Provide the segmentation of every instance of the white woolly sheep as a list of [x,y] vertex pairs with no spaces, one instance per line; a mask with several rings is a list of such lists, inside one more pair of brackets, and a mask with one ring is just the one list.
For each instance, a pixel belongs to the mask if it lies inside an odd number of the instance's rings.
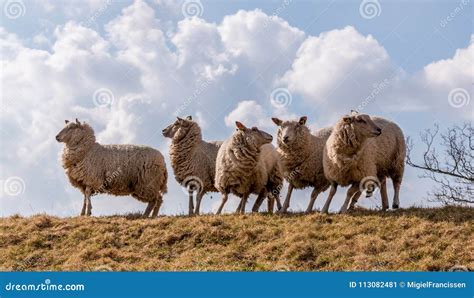
[[256,128],[246,128],[241,122],[236,122],[237,130],[229,139],[224,142],[219,150],[216,162],[216,170],[215,185],[222,195],[222,202],[216,214],[220,214],[228,198],[229,193],[233,193],[242,199],[236,212],[244,214],[248,196],[253,193],[258,195],[256,203],[262,200],[266,195],[269,203],[269,212],[273,212],[273,203],[275,199],[280,206],[278,195],[282,185],[283,177],[281,165],[275,148],[270,144],[273,139],[271,135]]
[[[192,121],[192,117],[188,116],[185,120],[178,117],[176,121],[165,128],[162,132],[164,136],[173,139],[170,148],[170,157],[171,163],[177,182],[188,188],[189,196],[189,215],[195,214],[199,214],[201,201],[204,195],[208,192],[218,192],[214,185],[215,170],[216,159],[219,148],[222,142],[207,142],[202,140],[201,130],[197,122]],[[193,195],[196,191],[196,204],[194,210]]]
[[291,195],[294,188],[299,189],[309,187],[313,187],[309,203],[306,212],[311,212],[315,201],[318,195],[326,190],[330,185],[324,174],[323,165],[323,153],[326,142],[331,132],[331,128],[324,128],[316,131],[314,136],[306,125],[307,117],[303,116],[297,121],[283,121],[277,118],[272,118],[273,122],[279,127],[277,138],[278,150],[282,164],[285,178],[289,183],[287,195],[280,212],[286,212],[289,207]]
[[345,212],[349,204],[352,209],[363,189],[367,190],[367,196],[371,195],[375,186],[379,186],[381,190],[382,204],[382,210],[388,209],[388,199],[386,187],[386,177],[391,177],[394,188],[393,208],[399,208],[399,193],[404,171],[406,148],[403,133],[398,125],[385,119],[364,114],[355,113],[342,117],[336,124],[326,144],[323,157],[324,171],[327,178],[331,183],[331,191],[322,212],[327,212],[330,204],[338,185],[345,186],[352,185],[347,193],[346,199],[339,212]]
[[105,193],[119,196],[130,195],[140,201],[149,203],[143,215],[147,218],[153,210],[152,217],[157,216],[162,202],[162,198],[167,190],[167,171],[163,155],[158,151],[149,147],[132,145],[102,145],[96,142],[93,129],[86,123],[80,123],[76,118],[76,122],[70,122],[66,120],[66,125],[56,137],[56,141],[65,143],[62,158],[62,163],[71,184],[82,192],[84,196],[84,201],[81,215],[91,215],[92,208],[90,198],[93,194]]

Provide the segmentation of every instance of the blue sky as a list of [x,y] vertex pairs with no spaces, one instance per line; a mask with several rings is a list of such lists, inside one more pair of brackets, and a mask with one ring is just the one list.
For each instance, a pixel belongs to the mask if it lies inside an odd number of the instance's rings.
[[[91,123],[102,143],[133,143],[153,146],[167,155],[168,141],[161,136],[160,130],[171,122],[176,111],[183,115],[192,114],[201,125],[206,139],[224,139],[232,133],[234,119],[258,126],[274,134],[276,130],[269,117],[294,118],[306,114],[312,130],[329,125],[354,108],[397,121],[407,135],[417,138],[418,133],[436,122],[443,128],[462,121],[472,121],[473,42],[472,1],[171,1],[167,0],[143,1],[27,1],[1,1],[2,12],[0,36],[1,71],[0,176],[2,191],[0,195],[0,215],[46,213],[66,216],[78,214],[82,203],[81,193],[69,185],[59,161],[62,146],[53,140],[65,119],[79,118]],[[428,181],[419,179],[420,172],[408,167],[402,189],[401,206],[428,205],[425,194],[432,186]],[[114,198],[99,196],[93,198],[94,214],[111,214],[142,210],[144,206],[130,198]],[[170,172],[170,190],[163,207],[165,214],[185,213],[186,199]],[[276,88],[285,88],[292,97],[281,105],[272,104],[271,95]],[[303,209],[309,197],[309,190],[294,192],[293,210]],[[204,198],[204,212],[215,211],[220,195]],[[20,191],[13,194],[6,184],[15,178],[20,180]],[[363,206],[373,207],[380,204],[378,197],[361,202]],[[189,4],[198,8],[195,16],[182,13]],[[105,90],[108,102],[100,102],[93,96]],[[203,81],[208,83],[199,96],[192,97]],[[449,94],[458,94],[461,103],[453,105]],[[340,191],[333,206],[338,207],[345,191]],[[323,204],[326,193],[317,200],[317,208]],[[375,89],[376,95],[363,102]],[[367,5],[376,11],[364,11]],[[422,148],[417,145],[415,155]]]
[[[366,34],[372,34],[385,48],[396,63],[403,66],[406,71],[413,72],[418,70],[430,62],[451,57],[458,48],[468,46],[473,27],[472,20],[472,2],[468,0],[463,12],[458,15],[444,28],[439,27],[441,20],[445,19],[462,1],[444,1],[379,1],[381,8],[380,16],[369,20],[362,18],[359,13],[360,1],[292,1],[279,15],[292,25],[303,30],[308,34],[313,35],[336,28],[341,28],[347,26],[355,26],[359,32]],[[65,14],[55,14],[45,13],[43,6],[38,2],[25,0],[26,10],[24,17],[13,20],[6,18],[2,18],[2,25],[11,32],[15,32],[21,37],[26,39],[39,30],[46,21],[56,25],[64,23],[71,19],[84,19],[84,14],[72,17]],[[274,14],[277,8],[284,5],[284,1],[208,1],[202,0],[204,10],[201,17],[207,21],[220,23],[225,15],[231,14],[241,9],[248,10],[260,9],[268,15]],[[127,6],[131,1],[114,1],[97,21],[99,28],[119,14],[121,9]],[[169,16],[160,6],[155,5],[156,12],[163,11],[164,17]],[[69,5],[81,6],[79,1],[62,1],[73,3]],[[407,56],[414,57],[405,62]],[[49,1],[56,4],[60,1]]]

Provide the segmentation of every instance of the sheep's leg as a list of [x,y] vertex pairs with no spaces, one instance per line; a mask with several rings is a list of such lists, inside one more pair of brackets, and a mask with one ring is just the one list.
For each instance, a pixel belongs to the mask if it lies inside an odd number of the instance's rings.
[[360,197],[362,193],[359,191],[353,195],[351,202],[348,209],[351,210],[352,210],[355,208],[355,204],[359,201],[358,200]]
[[204,195],[204,192],[199,192],[197,195],[196,200],[196,204],[194,213],[198,215],[199,215],[200,211],[200,206],[202,199]]
[[321,212],[324,213],[328,213],[329,207],[334,196],[336,194],[337,188],[338,185],[336,183],[332,183],[331,185],[330,192]]
[[392,206],[393,209],[395,209],[399,208],[399,195],[401,183],[401,180],[392,178],[393,182],[394,192],[394,196]]
[[382,210],[384,211],[388,209],[389,207],[389,203],[387,191],[386,178],[383,178],[381,181],[380,191],[381,195],[382,205]]
[[315,188],[314,188],[311,194],[311,196],[310,201],[306,210],[305,213],[311,213],[313,210],[314,203],[316,199],[319,194],[319,191]]
[[189,191],[189,205],[188,212],[189,216],[193,215],[194,208],[193,195],[193,191]]
[[289,208],[291,195],[293,190],[293,185],[290,183],[288,187],[288,189],[286,197],[282,207],[279,211],[279,213],[286,213],[288,208]]
[[144,218],[148,218],[155,205],[155,201],[151,201],[153,202],[149,202],[143,215],[141,216]]
[[155,203],[154,210],[153,208],[152,218],[158,217],[159,211],[163,201],[162,196],[161,194],[160,194],[157,199]]
[[272,193],[268,193],[267,198],[267,211],[271,214],[273,214],[274,205],[275,201],[275,199]]
[[86,212],[87,204],[87,197],[84,191],[84,197],[82,210],[80,214],[80,216],[84,216]]
[[249,194],[248,196],[248,194],[244,194],[241,201],[241,207],[240,212],[241,214],[245,214],[245,209]]
[[274,197],[277,204],[277,211],[281,210],[282,209],[282,205],[280,200],[279,195],[275,195]]
[[353,198],[357,195],[358,191],[360,193],[359,187],[357,184],[353,184],[349,189],[347,192],[345,201],[340,210],[340,213],[345,213],[347,210],[348,206]]
[[86,188],[85,193],[85,198],[87,202],[86,215],[89,216],[91,215],[92,205],[91,207],[91,202],[90,198],[92,194],[92,192],[90,188]]
[[240,211],[242,204],[242,199],[241,199],[238,206],[237,207],[235,213],[238,214],[240,213]]
[[[258,212],[260,207],[262,203],[265,198],[265,190],[262,190],[259,194],[255,202],[253,207],[252,208],[252,212]],[[239,206],[240,208],[240,205]]]
[[224,206],[227,201],[228,197],[228,194],[226,193],[224,193],[222,197],[222,200],[221,205],[220,205],[216,214],[221,214],[222,210]]

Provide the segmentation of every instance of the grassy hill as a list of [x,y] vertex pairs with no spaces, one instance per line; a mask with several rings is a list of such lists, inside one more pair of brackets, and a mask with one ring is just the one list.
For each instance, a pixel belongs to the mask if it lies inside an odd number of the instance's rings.
[[359,209],[347,215],[325,215],[317,213],[309,215],[295,214],[283,216],[262,214],[185,217],[161,217],[157,219],[140,219],[133,215],[128,216],[59,218],[43,215],[24,218],[17,216],[0,219],[0,270],[90,270],[94,271],[109,270],[193,270],[271,271],[356,270],[446,270],[457,264],[474,270],[474,208],[446,207],[438,209],[409,208],[387,213]]

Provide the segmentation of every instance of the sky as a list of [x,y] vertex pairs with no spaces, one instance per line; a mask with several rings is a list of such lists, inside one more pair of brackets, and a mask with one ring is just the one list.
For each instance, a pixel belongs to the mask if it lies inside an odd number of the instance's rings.
[[[332,125],[343,115],[354,109],[367,114],[381,116],[396,122],[415,141],[414,160],[420,157],[423,147],[418,133],[438,123],[442,129],[474,119],[473,92],[474,57],[473,10],[470,0],[450,1],[232,1],[108,0],[66,1],[2,0],[1,4],[0,40],[1,77],[0,112],[0,216],[45,213],[60,216],[78,215],[82,206],[82,194],[69,184],[60,161],[63,145],[56,142],[55,136],[63,128],[65,119],[86,121],[94,128],[98,141],[104,144],[142,144],[158,149],[165,155],[169,171],[168,191],[161,210],[162,214],[185,214],[187,210],[187,195],[174,179],[168,156],[169,140],[161,136],[161,130],[180,116],[192,115],[201,126],[205,140],[224,140],[234,132],[236,120],[276,135],[277,128],[271,121],[272,115],[284,119],[295,119],[305,115],[312,130]],[[407,167],[401,190],[400,207],[437,205],[429,201],[427,193],[434,185],[428,180],[421,179],[419,170]],[[109,215],[143,211],[146,206],[130,197],[100,195],[92,197],[93,215]],[[310,189],[294,191],[290,210],[304,210],[309,200]],[[204,198],[201,210],[205,213],[216,212],[221,196],[212,192]],[[369,208],[380,207],[380,194],[372,198],[359,199],[359,205]],[[331,206],[333,211],[339,209],[346,190],[341,188]],[[224,211],[234,211],[239,200],[232,198]],[[322,208],[327,192],[317,199],[315,208]]]

